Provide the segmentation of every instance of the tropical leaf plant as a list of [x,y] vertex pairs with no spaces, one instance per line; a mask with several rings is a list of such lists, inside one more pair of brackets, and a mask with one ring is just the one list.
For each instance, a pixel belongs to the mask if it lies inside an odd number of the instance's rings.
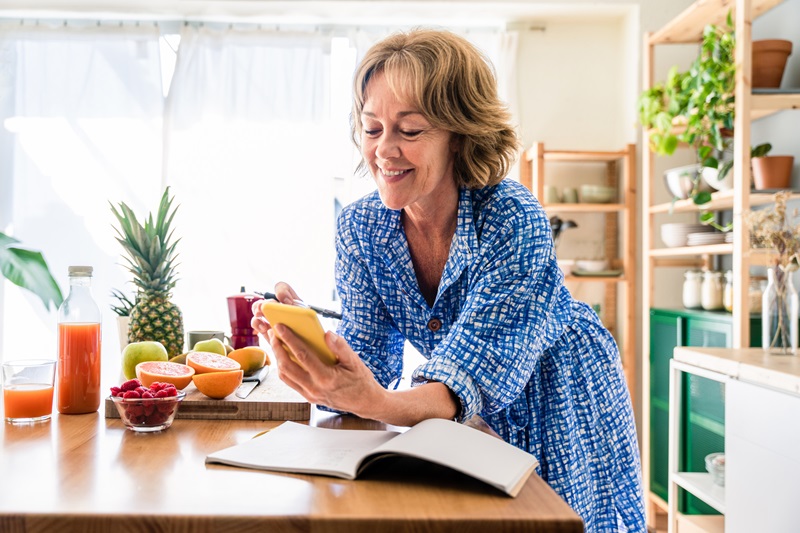
[[52,303],[56,310],[63,301],[63,295],[56,281],[53,277],[41,252],[29,249],[21,245],[17,239],[0,232],[0,273],[11,282],[18,286],[31,292],[40,298],[45,307],[49,309]]

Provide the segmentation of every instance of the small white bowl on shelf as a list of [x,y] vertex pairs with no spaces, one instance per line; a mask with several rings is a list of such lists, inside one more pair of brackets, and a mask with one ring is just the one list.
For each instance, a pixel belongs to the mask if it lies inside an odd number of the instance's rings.
[[565,277],[570,275],[575,265],[575,260],[567,259],[557,259],[557,263],[562,272]]
[[725,486],[725,456],[723,452],[710,453],[705,458],[705,462],[706,470],[711,474],[713,483],[719,486]]
[[575,269],[584,272],[600,272],[604,271],[608,269],[609,263],[608,259],[579,259],[575,261]]
[[667,247],[683,247],[688,245],[688,235],[698,233],[712,232],[716,230],[709,225],[688,223],[667,223],[661,225],[660,231],[661,239]]
[[580,199],[582,203],[610,203],[614,201],[617,195],[617,192],[615,188],[610,186],[585,184],[581,186],[581,190]]

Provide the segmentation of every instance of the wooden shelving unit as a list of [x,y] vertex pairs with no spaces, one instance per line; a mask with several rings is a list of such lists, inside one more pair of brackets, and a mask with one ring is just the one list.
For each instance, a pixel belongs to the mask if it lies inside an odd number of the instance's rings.
[[[650,309],[654,307],[655,269],[659,267],[696,267],[708,265],[715,255],[731,255],[734,285],[732,347],[736,349],[748,346],[750,341],[750,314],[748,292],[750,265],[765,265],[769,252],[750,249],[748,232],[740,217],[753,206],[772,203],[773,194],[750,192],[750,122],[786,109],[800,109],[800,92],[753,93],[750,83],[752,45],[751,26],[753,19],[779,4],[784,0],[698,0],[658,31],[645,35],[643,61],[644,89],[654,84],[654,51],[657,46],[675,43],[700,43],[705,25],[710,24],[724,24],[729,11],[733,11],[734,27],[737,38],[735,60],[737,65],[735,94],[734,181],[733,190],[715,193],[711,202],[699,208],[689,200],[654,205],[651,183],[660,181],[654,177],[654,154],[646,149],[642,159],[642,195],[646,206],[642,230],[645,265],[642,270],[642,326],[643,440],[643,470],[648,500],[648,525],[655,525],[655,513],[667,511],[667,502],[649,492],[650,466]],[[733,243],[677,248],[660,248],[655,245],[658,236],[654,215],[673,212],[730,210],[734,217]],[[718,517],[694,517],[677,513],[674,506],[670,520],[670,532],[684,522],[693,531],[721,531],[723,521]],[[681,472],[671,481],[692,493],[692,476]],[[644,146],[649,146],[648,133],[644,130]]]
[[[636,204],[636,148],[633,143],[618,151],[578,151],[545,149],[544,143],[538,142],[523,153],[520,171],[520,181],[533,192],[540,201],[549,216],[567,213],[591,213],[605,215],[604,253],[613,268],[622,270],[622,275],[615,277],[589,276],[565,276],[565,282],[591,282],[605,285],[603,309],[604,324],[614,335],[621,352],[622,363],[631,396],[635,398],[636,366],[635,342],[636,336],[635,309],[636,267],[635,259],[636,247],[635,214]],[[605,180],[607,185],[616,187],[619,201],[615,203],[548,203],[543,202],[546,170],[548,165],[560,163],[601,163],[605,165]],[[618,294],[619,287],[623,287],[621,299]]]

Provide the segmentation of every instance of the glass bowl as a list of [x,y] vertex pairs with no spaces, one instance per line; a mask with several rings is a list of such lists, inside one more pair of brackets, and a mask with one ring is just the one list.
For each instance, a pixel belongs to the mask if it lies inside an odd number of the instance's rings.
[[185,398],[186,393],[179,390],[177,396],[158,398],[130,398],[126,399],[120,396],[114,396],[110,397],[116,407],[123,422],[129,430],[137,432],[152,432],[159,431],[169,428],[175,418],[180,402]]
[[718,452],[710,454],[705,457],[705,462],[706,470],[711,474],[713,483],[720,486],[724,486],[725,476],[725,457],[724,453]]

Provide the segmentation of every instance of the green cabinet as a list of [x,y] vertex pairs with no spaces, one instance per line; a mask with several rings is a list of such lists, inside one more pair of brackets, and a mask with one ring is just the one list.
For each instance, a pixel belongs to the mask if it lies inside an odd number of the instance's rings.
[[[715,347],[731,347],[733,335],[733,321],[730,313],[688,310],[650,309],[650,490],[666,501],[668,497],[668,436],[669,414],[669,363],[675,346]],[[724,450],[724,387],[718,382],[695,376],[684,375],[683,398],[684,411],[681,416],[681,459],[680,470],[690,472],[705,472],[704,457],[710,453]],[[689,514],[716,514],[714,510],[703,502],[691,495],[681,491],[680,511]],[[761,346],[761,316],[752,315],[750,326],[751,346]]]

